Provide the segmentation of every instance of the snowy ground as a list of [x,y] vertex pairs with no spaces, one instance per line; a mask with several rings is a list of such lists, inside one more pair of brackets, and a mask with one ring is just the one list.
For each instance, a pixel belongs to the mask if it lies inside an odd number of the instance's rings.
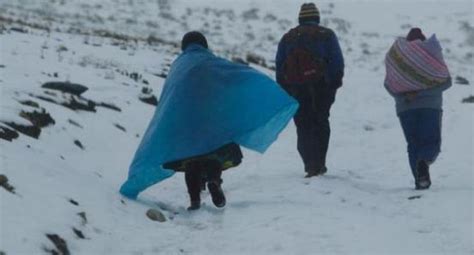
[[[199,212],[188,213],[185,209],[188,202],[183,176],[179,174],[141,194],[138,201],[125,200],[117,192],[126,177],[128,166],[155,108],[139,100],[145,87],[158,97],[168,67],[179,51],[174,45],[187,30],[196,28],[205,31],[212,47],[219,55],[249,60],[248,55],[258,55],[271,68],[278,40],[285,31],[295,24],[299,4],[289,0],[196,1],[54,0],[0,0],[0,127],[9,127],[5,123],[32,125],[18,114],[40,109],[19,103],[31,100],[51,115],[55,124],[42,128],[38,140],[22,134],[11,142],[0,139],[0,174],[6,175],[15,193],[11,193],[0,187],[0,254],[51,254],[57,249],[46,235],[55,234],[64,239],[71,254],[474,254],[473,223],[474,204],[473,183],[474,105],[460,102],[474,92],[471,85],[454,85],[444,96],[443,143],[442,152],[432,170],[433,187],[427,191],[415,191],[408,163],[403,135],[396,116],[393,101],[383,88],[383,57],[395,37],[406,33],[410,26],[420,26],[428,34],[436,32],[442,43],[452,75],[464,77],[473,83],[474,33],[473,3],[469,1],[324,1],[319,5],[323,16],[323,23],[334,29],[340,38],[346,59],[346,76],[331,113],[332,137],[328,159],[329,172],[321,178],[304,179],[301,161],[296,151],[296,133],[292,122],[264,156],[245,150],[243,165],[224,173],[224,186],[228,202],[224,210],[215,209],[206,192],[203,198],[205,204]],[[48,98],[58,102],[70,102],[72,96],[41,88],[42,84],[51,81],[69,81],[89,87],[82,97],[92,101],[118,107],[120,111],[98,106],[95,112],[74,110],[38,98]],[[163,223],[152,222],[144,215],[149,208],[159,208],[168,219]],[[260,66],[254,66],[272,76],[272,70]],[[82,150],[74,141],[80,141]]]

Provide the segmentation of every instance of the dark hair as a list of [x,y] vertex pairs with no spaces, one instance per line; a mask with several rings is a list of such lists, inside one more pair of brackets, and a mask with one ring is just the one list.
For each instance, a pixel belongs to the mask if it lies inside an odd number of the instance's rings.
[[426,40],[426,38],[422,32],[423,31],[419,28],[412,28],[409,32],[406,37],[407,41],[421,40],[422,41]]
[[193,31],[186,33],[183,37],[181,43],[181,48],[183,51],[191,44],[198,44],[204,47],[204,48],[208,48],[207,40],[203,34],[197,31]]

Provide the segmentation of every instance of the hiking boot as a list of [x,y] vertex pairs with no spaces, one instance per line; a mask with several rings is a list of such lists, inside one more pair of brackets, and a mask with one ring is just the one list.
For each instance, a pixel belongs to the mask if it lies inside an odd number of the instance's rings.
[[431,183],[429,171],[429,167],[426,161],[425,161],[422,160],[417,163],[417,177],[415,181],[417,191],[418,190],[422,190],[427,189],[430,187]]
[[323,166],[320,170],[319,175],[324,175],[327,171],[328,170],[326,166]]
[[222,190],[220,182],[216,181],[210,181],[212,182],[208,182],[207,186],[209,191],[212,198],[212,200],[215,206],[221,208],[219,207],[224,207],[226,203],[226,199],[223,190]]
[[314,176],[318,176],[320,173],[320,171],[316,168],[306,168],[305,172],[306,171],[305,179],[306,178],[310,178]]
[[191,201],[191,203],[189,207],[186,209],[189,211],[197,210],[200,209],[201,201],[199,200],[195,201]]

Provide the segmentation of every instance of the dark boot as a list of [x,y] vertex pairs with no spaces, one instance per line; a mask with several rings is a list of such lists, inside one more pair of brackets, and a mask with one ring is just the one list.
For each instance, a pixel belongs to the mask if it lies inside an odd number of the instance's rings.
[[429,171],[429,166],[427,162],[423,160],[420,160],[417,164],[417,177],[415,181],[417,191],[418,190],[430,189],[429,188],[431,184],[431,183]]
[[327,171],[327,170],[326,166],[320,167],[315,167],[309,166],[311,167],[305,167],[306,174],[305,178],[310,178],[314,176],[317,176],[325,174]]
[[221,182],[219,181],[213,180],[215,181],[209,181],[208,184],[208,188],[211,195],[212,199],[213,202],[216,207],[224,207],[226,204],[226,199],[223,191],[221,187]]
[[305,177],[306,178],[310,178],[314,176],[324,175],[327,171],[327,167],[325,166],[318,168],[314,168],[310,167],[305,169],[306,173],[307,173]]
[[215,161],[210,161],[207,165],[208,169],[207,174],[207,179],[208,183],[207,186],[213,202],[216,207],[224,207],[226,203],[226,199],[223,191],[221,187],[222,182],[223,182],[221,178],[222,172],[219,162]]
[[328,170],[326,166],[323,166],[320,170],[320,175],[324,175],[327,171]]
[[201,202],[200,200],[198,201],[192,201],[191,199],[190,206],[186,209],[189,211],[196,210],[200,209]]
[[306,173],[305,178],[310,178],[314,176],[318,176],[320,173],[320,171],[316,168],[307,168],[305,169]]
[[201,199],[200,198],[201,186],[202,178],[201,171],[198,169],[188,169],[185,173],[185,179],[190,199],[190,207],[188,207],[188,210],[196,210],[200,208]]

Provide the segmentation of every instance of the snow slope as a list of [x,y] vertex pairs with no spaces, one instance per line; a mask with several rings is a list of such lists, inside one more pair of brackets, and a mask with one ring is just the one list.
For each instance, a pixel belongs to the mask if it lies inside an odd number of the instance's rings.
[[[123,199],[117,191],[126,177],[128,166],[154,110],[153,106],[140,101],[144,88],[159,96],[167,69],[179,51],[175,46],[182,34],[191,29],[204,30],[212,47],[221,56],[252,61],[254,55],[260,64],[254,66],[271,76],[276,44],[283,33],[295,24],[300,1],[278,0],[217,1],[213,0],[141,1],[0,0],[0,127],[9,127],[4,123],[32,124],[18,114],[40,109],[19,102],[34,101],[55,119],[53,124],[42,128],[38,139],[22,134],[11,142],[0,139],[0,171],[15,188],[14,194],[0,187],[0,254],[53,254],[58,249],[46,235],[55,234],[64,239],[71,254],[474,254],[473,223],[474,200],[473,187],[474,105],[460,102],[474,92],[471,85],[455,85],[444,96],[443,142],[442,151],[432,171],[433,187],[427,191],[415,191],[408,163],[404,138],[395,113],[394,102],[382,87],[384,75],[383,57],[395,37],[406,33],[410,26],[421,26],[427,35],[435,32],[441,41],[453,77],[461,76],[473,83],[474,20],[473,3],[469,1],[324,1],[319,4],[325,24],[334,29],[340,38],[347,65],[344,87],[340,90],[331,113],[332,137],[328,159],[329,172],[321,178],[304,179],[302,163],[296,150],[296,133],[292,122],[264,156],[245,150],[242,166],[225,172],[223,185],[229,203],[224,210],[215,209],[207,193],[203,194],[204,207],[197,212],[189,213],[185,210],[188,200],[183,176],[179,174],[141,194],[138,201]],[[60,102],[71,102],[71,96],[40,87],[48,81],[68,81],[88,86],[82,98],[96,102],[95,112],[71,109],[39,98],[48,98]],[[150,207],[162,210],[168,220],[163,223],[150,221],[144,214]],[[100,107],[100,102],[113,107]]]

